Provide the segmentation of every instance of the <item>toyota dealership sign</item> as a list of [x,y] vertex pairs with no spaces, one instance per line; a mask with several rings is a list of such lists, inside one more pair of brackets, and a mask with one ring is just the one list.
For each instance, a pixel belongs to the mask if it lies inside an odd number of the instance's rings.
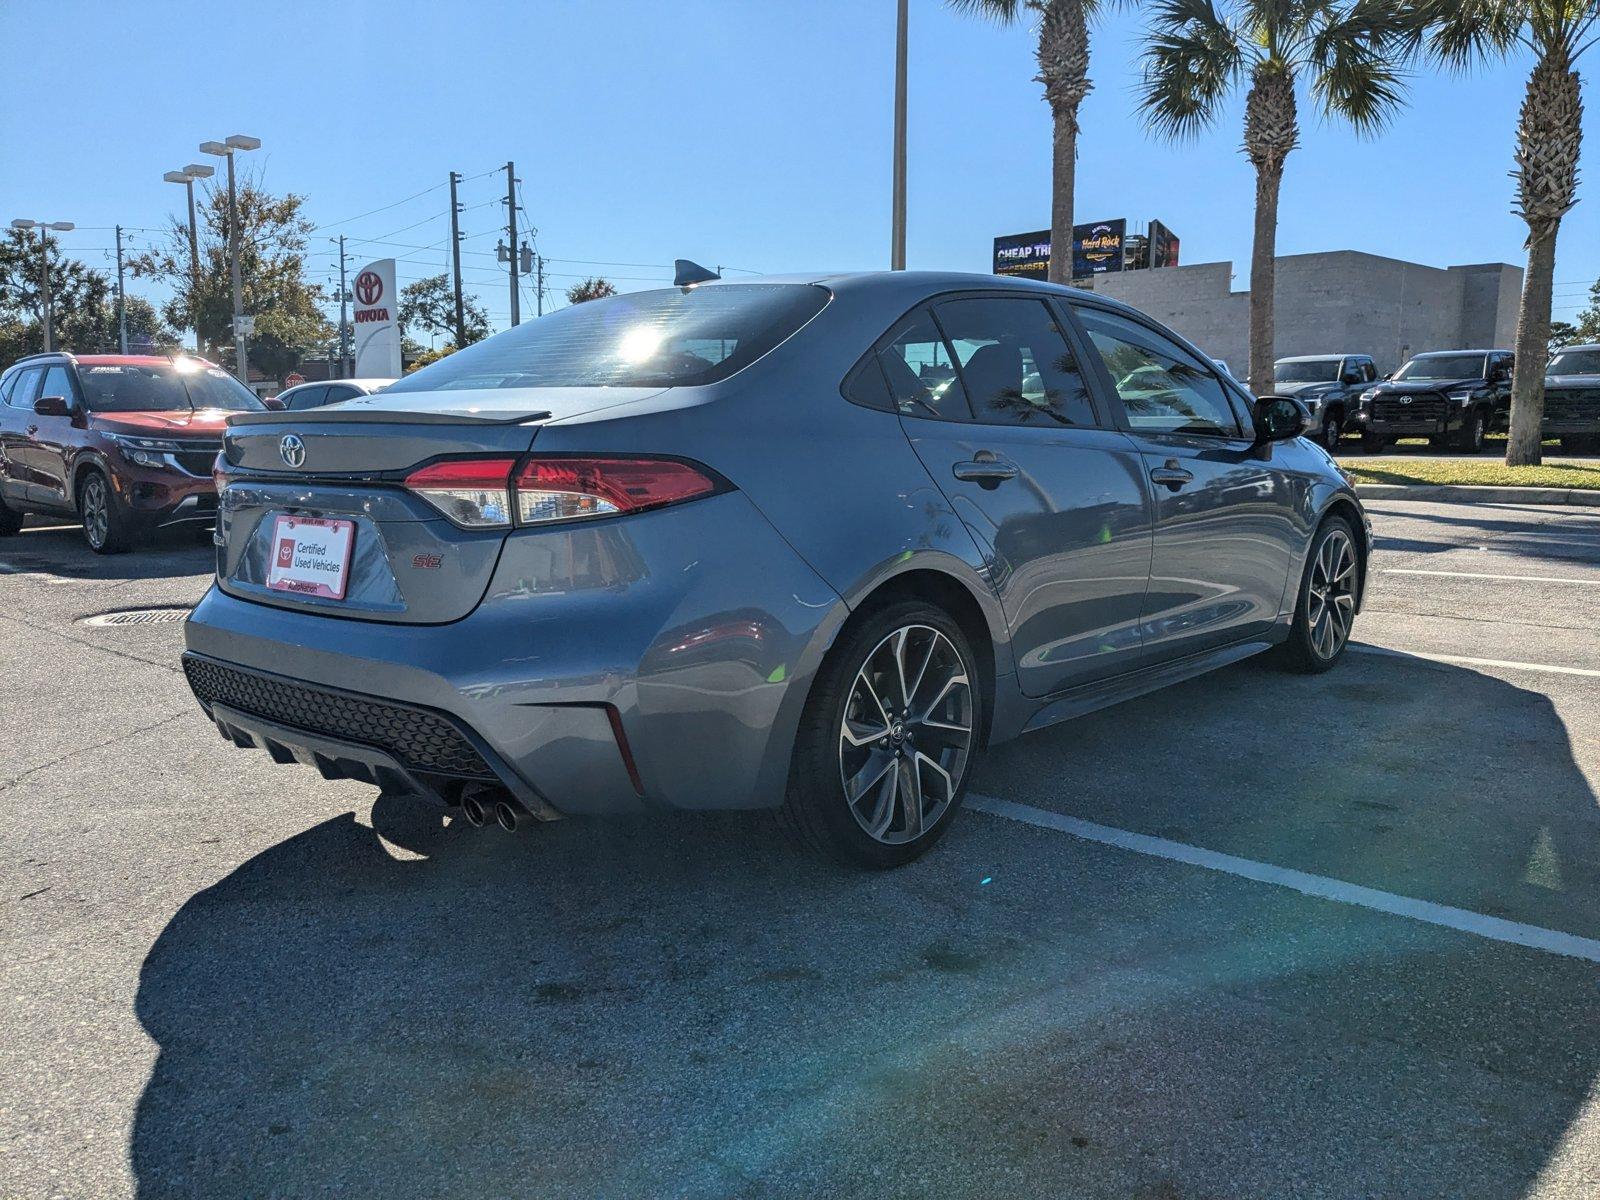
[[353,283],[355,372],[358,377],[397,378],[401,373],[401,339],[398,318],[398,299],[395,280],[395,260],[391,258],[372,262],[358,270]]

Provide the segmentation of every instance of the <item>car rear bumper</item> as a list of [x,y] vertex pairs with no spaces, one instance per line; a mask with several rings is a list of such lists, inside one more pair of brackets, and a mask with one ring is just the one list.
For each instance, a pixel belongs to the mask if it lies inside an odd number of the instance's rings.
[[[740,492],[623,519],[509,535],[486,598],[468,617],[445,625],[412,625],[352,620],[260,604],[211,588],[186,625],[186,667],[198,699],[227,737],[349,777],[449,798],[465,784],[491,777],[534,811],[579,814],[666,808],[711,809],[762,807],[781,804],[796,727],[811,677],[846,614],[844,603],[786,544]],[[576,577],[573,566],[601,530],[609,545],[608,570]],[[475,752],[437,758],[440,739]]]

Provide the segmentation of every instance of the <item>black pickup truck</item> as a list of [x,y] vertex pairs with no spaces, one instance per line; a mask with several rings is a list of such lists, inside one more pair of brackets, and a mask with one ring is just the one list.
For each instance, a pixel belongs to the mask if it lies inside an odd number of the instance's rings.
[[1600,344],[1565,347],[1553,357],[1547,368],[1542,433],[1545,438],[1558,438],[1563,451],[1570,453],[1600,450]]
[[1514,355],[1508,350],[1489,349],[1433,352],[1413,357],[1388,379],[1360,394],[1356,413],[1347,422],[1347,428],[1360,432],[1363,448],[1374,454],[1402,437],[1426,437],[1435,449],[1454,445],[1471,453],[1482,449],[1486,432],[1507,427]]

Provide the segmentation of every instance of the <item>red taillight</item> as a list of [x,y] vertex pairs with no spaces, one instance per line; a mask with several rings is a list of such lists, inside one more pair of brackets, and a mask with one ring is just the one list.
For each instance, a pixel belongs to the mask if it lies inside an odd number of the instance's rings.
[[512,510],[510,478],[514,460],[509,458],[440,461],[413,472],[405,479],[405,486],[425,499],[455,523],[467,528],[510,527]]
[[704,473],[685,463],[670,460],[607,458],[536,458],[523,463],[516,477],[517,523],[527,525],[602,515],[630,513],[680,502],[714,492],[717,484]]
[[598,516],[630,513],[660,507],[709,494],[717,489],[716,481],[691,465],[671,460],[636,458],[537,458],[524,461],[512,479],[513,458],[443,460],[410,473],[404,486],[429,501],[455,523],[468,528],[504,528],[514,523],[526,526]]

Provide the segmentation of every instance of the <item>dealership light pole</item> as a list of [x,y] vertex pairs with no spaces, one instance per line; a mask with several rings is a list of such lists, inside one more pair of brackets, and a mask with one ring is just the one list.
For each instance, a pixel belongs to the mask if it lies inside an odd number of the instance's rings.
[[236,350],[236,376],[248,388],[248,336],[245,316],[243,312],[239,222],[237,205],[234,156],[236,152],[259,150],[261,143],[259,138],[236,134],[228,137],[224,142],[210,141],[201,143],[199,148],[202,152],[227,159],[229,230],[229,250],[234,331]]
[[891,270],[904,270],[906,266],[906,156],[908,25],[908,0],[898,0],[897,24],[894,126]]
[[61,221],[53,222],[36,221],[18,218],[11,221],[11,227],[18,230],[39,229],[41,279],[41,305],[45,352],[54,350],[52,310],[49,271],[49,257],[47,231],[69,232],[76,228],[74,223]]
[[350,296],[347,285],[346,275],[347,257],[345,249],[345,234],[328,240],[337,244],[339,248],[339,292],[340,306],[339,345],[340,349],[339,368],[339,378],[346,378],[350,373],[348,358],[349,332],[347,307]]
[[214,168],[209,165],[190,163],[180,171],[167,171],[162,178],[167,182],[184,184],[187,192],[188,220],[188,235],[191,254],[191,317],[194,323],[196,355],[203,353],[200,325],[200,274],[194,186],[195,180],[211,178],[214,174]]

